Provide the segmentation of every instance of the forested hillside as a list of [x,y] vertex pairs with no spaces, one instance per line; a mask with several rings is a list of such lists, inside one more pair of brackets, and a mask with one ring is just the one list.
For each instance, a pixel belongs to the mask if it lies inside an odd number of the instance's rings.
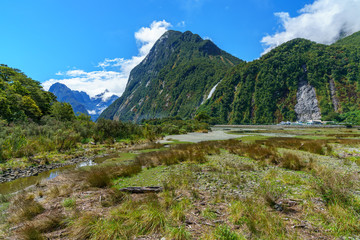
[[224,76],[227,70],[236,65],[242,61],[223,51],[209,40],[204,40],[199,36],[190,32],[183,33],[175,31],[168,31],[157,41],[146,58],[136,67],[131,72],[125,91],[121,97],[102,113],[100,117],[118,120],[130,120],[139,121],[143,119],[158,118],[170,116],[193,117],[197,108],[202,102],[206,100],[211,90]]
[[337,44],[330,46],[319,44],[303,39],[296,39],[283,44],[257,60],[246,64],[241,64],[230,70],[224,79],[218,86],[211,99],[202,105],[199,111],[209,114],[216,123],[252,124],[277,123],[281,121],[297,121],[300,107],[296,113],[296,106],[300,98],[298,93],[301,85],[306,85],[315,89],[317,99],[304,99],[318,105],[323,120],[332,120],[343,117],[344,113],[353,112],[360,109],[360,84],[359,67],[360,63],[359,32],[344,39]]

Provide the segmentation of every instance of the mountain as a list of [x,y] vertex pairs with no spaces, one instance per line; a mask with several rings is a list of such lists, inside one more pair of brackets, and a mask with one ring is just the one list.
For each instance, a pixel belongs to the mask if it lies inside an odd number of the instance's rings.
[[333,44],[333,46],[337,46],[352,47],[359,47],[360,43],[360,31],[358,32],[357,32],[340,40]]
[[198,111],[206,113],[219,123],[242,124],[256,124],[277,123],[281,121],[289,121],[317,119],[332,120],[340,114],[360,110],[360,45],[359,32],[331,46],[319,44],[303,39],[295,39],[283,44],[255,61],[239,65],[230,70],[224,79],[217,87],[211,98],[202,105]]
[[208,98],[209,94],[215,85],[219,83],[229,69],[243,61],[227,53],[219,48],[210,40],[204,40],[198,35],[188,31],[183,33],[176,31],[167,31],[154,45],[145,59],[131,71],[127,85],[123,95],[107,108],[99,117],[127,121],[139,121],[143,119],[158,118],[169,116],[179,116],[185,118],[193,117],[198,107]]
[[0,63],[0,120],[4,119],[10,122],[29,118],[38,121],[42,116],[50,114],[52,104],[56,101],[56,97],[51,93],[44,91],[39,82],[32,79],[27,76],[19,70]]
[[55,83],[50,87],[49,92],[53,93],[57,97],[57,101],[70,103],[73,108],[75,113],[83,113],[91,116],[93,120],[96,120],[102,111],[119,97],[115,95],[108,97],[108,90],[94,97],[91,97],[86,93],[82,91],[76,91],[72,90],[65,85],[60,83]]
[[352,113],[360,110],[360,32],[344,38],[329,46],[317,43],[304,39],[295,39],[285,43],[274,49],[260,58],[251,62],[244,62],[223,51],[210,41],[201,39],[198,35],[187,32],[168,31],[158,40],[146,58],[132,71],[124,94],[105,110],[100,117],[121,120],[139,121],[143,119],[176,116],[188,118],[200,113],[210,116],[213,123],[234,124],[271,124],[283,121],[333,120],[346,113]]

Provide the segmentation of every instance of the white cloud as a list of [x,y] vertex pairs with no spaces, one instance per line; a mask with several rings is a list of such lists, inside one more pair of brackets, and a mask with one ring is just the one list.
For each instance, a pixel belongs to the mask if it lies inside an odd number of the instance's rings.
[[[75,69],[56,73],[55,75],[65,77],[62,79],[50,79],[42,84],[45,90],[48,90],[52,84],[59,82],[64,84],[73,90],[83,91],[87,93],[92,97],[103,92],[107,89],[109,92],[105,94],[107,97],[113,94],[120,96],[125,89],[131,70],[143,60],[149,52],[155,43],[172,25],[164,20],[162,21],[155,21],[151,23],[150,27],[143,27],[134,34],[138,45],[138,55],[129,59],[119,58],[110,59],[106,58],[103,62],[98,63],[97,67],[103,68],[101,71],[93,71],[87,72],[80,69]],[[106,69],[111,67],[111,71]]]
[[283,31],[277,33],[273,35],[265,36],[261,41],[264,45],[265,49],[264,53],[266,53],[277,46],[287,41],[297,38],[305,38],[319,43],[330,44],[334,42],[344,35],[349,35],[360,30],[360,17],[359,13],[360,7],[360,0],[317,0],[313,3],[307,5],[299,11],[299,16],[295,17],[290,17],[289,13],[283,12],[275,13],[275,16],[279,17]]
[[182,28],[184,28],[186,26],[186,22],[184,21],[182,21],[176,24],[178,25],[175,26]]

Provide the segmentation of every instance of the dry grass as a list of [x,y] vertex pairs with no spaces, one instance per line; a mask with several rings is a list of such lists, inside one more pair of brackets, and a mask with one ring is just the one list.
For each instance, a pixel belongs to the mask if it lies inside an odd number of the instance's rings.
[[271,138],[264,140],[257,140],[256,143],[277,148],[284,148],[298,150],[306,151],[317,154],[323,155],[332,151],[332,149],[330,145],[328,145],[328,140],[319,140],[294,138],[278,137],[273,137],[275,138]]
[[17,223],[21,222],[25,220],[30,220],[45,210],[41,204],[34,200],[34,196],[32,195],[28,195],[22,194],[24,195],[17,195],[11,202],[11,206],[9,209],[10,214],[9,218],[10,222]]
[[19,237],[24,240],[43,240],[45,239],[40,232],[35,226],[26,224],[28,225],[26,225],[20,229],[19,233]]

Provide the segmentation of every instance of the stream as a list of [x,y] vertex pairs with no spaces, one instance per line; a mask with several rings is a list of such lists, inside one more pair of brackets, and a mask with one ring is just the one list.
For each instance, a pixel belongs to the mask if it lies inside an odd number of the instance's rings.
[[33,176],[20,178],[8,182],[0,183],[0,194],[5,195],[17,192],[34,185],[44,180],[49,180],[54,178],[66,171],[79,168],[81,167],[97,165],[108,159],[116,157],[120,154],[116,153],[114,154],[110,154],[105,156],[95,157],[94,159],[90,159],[86,161],[77,163],[78,164],[69,165],[62,167],[39,173],[37,176]]

